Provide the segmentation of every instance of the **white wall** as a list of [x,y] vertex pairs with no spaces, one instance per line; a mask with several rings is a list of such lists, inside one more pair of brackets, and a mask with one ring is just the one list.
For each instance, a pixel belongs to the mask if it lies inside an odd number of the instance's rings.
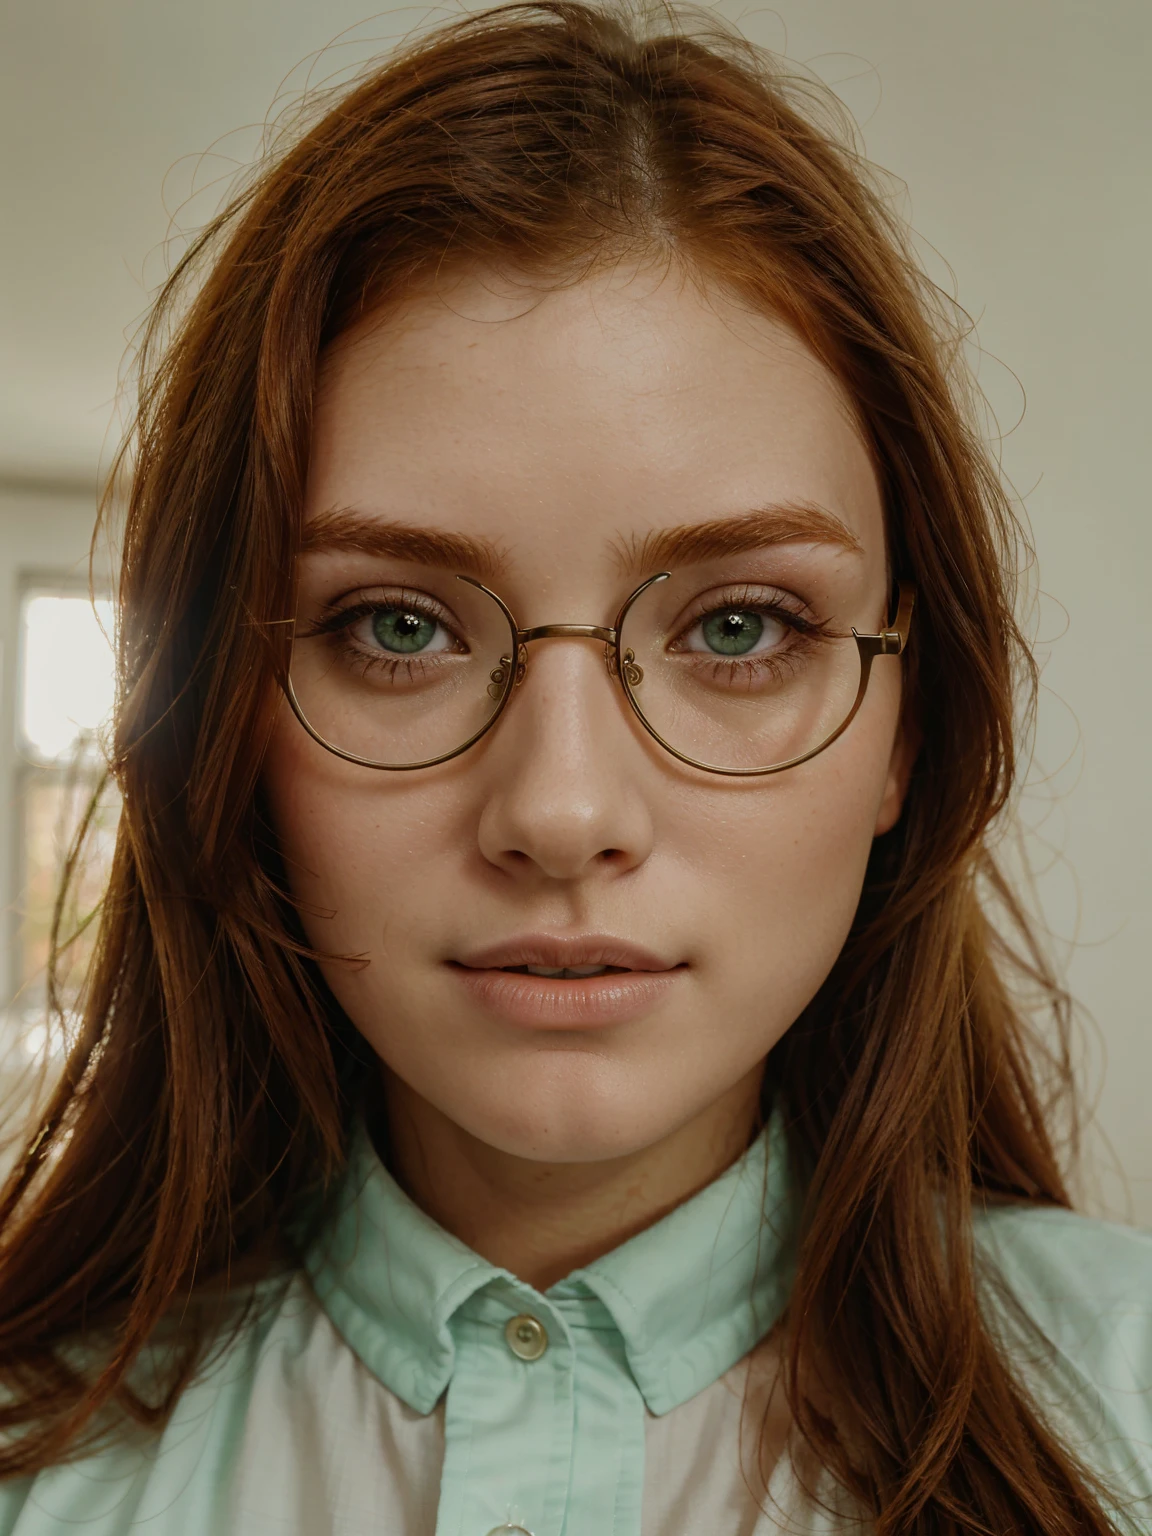
[[[1147,1109],[1152,1063],[1145,957],[1152,948],[1152,826],[1147,791],[1151,753],[1147,596],[1152,569],[1147,432],[1152,315],[1148,294],[1151,6],[1140,0],[777,0],[772,11],[721,5],[756,40],[786,51],[833,82],[861,121],[869,154],[908,183],[907,208],[935,274],[952,265],[957,296],[978,321],[982,378],[1004,429],[1003,462],[1031,517],[1041,566],[1040,653],[1045,663],[1039,758],[1055,779],[1030,793],[1025,810],[1059,854],[1040,886],[1057,933],[1080,940],[1070,953],[1070,980],[1100,1026],[1091,1071],[1104,1079],[1098,1117],[1129,1177],[1135,1216],[1152,1226],[1152,1137]],[[173,208],[191,185],[192,161],[176,162],[244,124],[260,123],[285,72],[364,15],[350,0],[199,0],[191,6],[133,4],[133,0],[43,0],[4,10],[0,48],[9,68],[0,101],[0,191],[11,234],[0,252],[0,473],[90,475],[107,430],[124,336],[163,266],[162,180]],[[350,34],[314,71],[321,77],[433,14],[394,8]],[[39,519],[43,502],[8,498],[0,533],[10,563],[21,515]],[[1121,1185],[1106,1178],[1102,1198],[1122,1209]],[[256,140],[251,132],[222,146],[245,155]],[[219,158],[200,168],[202,181],[226,168]]]

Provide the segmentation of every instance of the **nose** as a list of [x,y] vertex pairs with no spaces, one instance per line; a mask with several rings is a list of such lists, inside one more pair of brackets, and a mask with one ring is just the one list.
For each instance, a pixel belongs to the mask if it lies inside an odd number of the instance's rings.
[[603,645],[594,640],[564,637],[530,644],[527,672],[490,744],[487,795],[477,830],[481,852],[492,865],[518,877],[568,881],[625,873],[641,865],[652,850],[653,826],[649,806],[641,790],[646,758],[613,691],[618,687],[606,674]]

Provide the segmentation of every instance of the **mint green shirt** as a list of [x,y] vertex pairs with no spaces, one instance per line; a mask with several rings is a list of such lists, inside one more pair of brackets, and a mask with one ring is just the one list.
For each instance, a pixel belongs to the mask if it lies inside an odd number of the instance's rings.
[[[358,1130],[334,1216],[309,1254],[304,1273],[263,1285],[256,1319],[186,1391],[160,1439],[135,1435],[77,1461],[0,1488],[0,1536],[225,1536],[517,1536],[746,1536],[839,1530],[835,1515],[806,1501],[785,1454],[764,1489],[755,1480],[757,1414],[740,1418],[745,1391],[756,1402],[758,1345],[785,1305],[791,1277],[786,1159],[778,1131],[771,1125],[740,1160],[704,1190],[650,1228],[543,1293],[490,1264],[439,1227],[406,1197]],[[1052,1345],[1028,1356],[1029,1381],[1056,1423],[1127,1501],[1145,1500],[1134,1529],[1152,1531],[1152,1236],[1055,1211],[1005,1209],[978,1217],[978,1241]]]

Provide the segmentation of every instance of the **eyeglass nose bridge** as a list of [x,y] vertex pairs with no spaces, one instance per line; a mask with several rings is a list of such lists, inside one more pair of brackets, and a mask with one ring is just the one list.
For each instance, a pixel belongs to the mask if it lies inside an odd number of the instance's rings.
[[630,689],[642,683],[644,673],[631,648],[619,655],[619,635],[621,622],[635,600],[656,583],[669,579],[670,572],[664,571],[653,574],[633,592],[618,614],[615,626],[575,624],[549,624],[522,629],[518,627],[510,609],[501,597],[474,577],[459,572],[456,579],[475,587],[496,602],[507,618],[514,634],[516,663],[511,688],[507,685],[508,669],[512,667],[512,655],[501,655],[499,664],[490,674],[488,693],[498,703],[523,682],[528,662],[527,645],[535,640],[555,637],[595,639],[603,643],[606,668],[611,678],[620,678]]
[[612,677],[617,673],[616,659],[617,633],[613,627],[578,624],[549,624],[518,631],[517,638],[520,656],[514,686],[519,686],[523,679],[527,662],[526,644],[536,640],[557,637],[576,638],[589,638],[603,642],[606,668]]
[[586,637],[600,640],[610,647],[615,647],[617,640],[617,633],[614,628],[594,625],[572,624],[549,624],[518,631],[517,638],[519,643],[524,644],[538,639],[563,636]]
[[[518,657],[514,687],[522,684],[527,664],[527,644],[535,640],[558,637],[595,639],[603,643],[606,668],[611,677],[616,678],[620,673],[619,634],[615,627],[579,624],[548,624],[517,631]],[[636,663],[633,651],[624,652],[623,663],[628,683],[634,687],[642,681],[644,670]]]

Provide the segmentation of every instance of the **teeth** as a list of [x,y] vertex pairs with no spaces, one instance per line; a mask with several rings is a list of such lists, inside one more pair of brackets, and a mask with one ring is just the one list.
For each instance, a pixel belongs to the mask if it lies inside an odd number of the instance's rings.
[[602,964],[596,965],[555,968],[533,965],[505,967],[505,969],[549,979],[582,979],[620,971],[627,968]]

